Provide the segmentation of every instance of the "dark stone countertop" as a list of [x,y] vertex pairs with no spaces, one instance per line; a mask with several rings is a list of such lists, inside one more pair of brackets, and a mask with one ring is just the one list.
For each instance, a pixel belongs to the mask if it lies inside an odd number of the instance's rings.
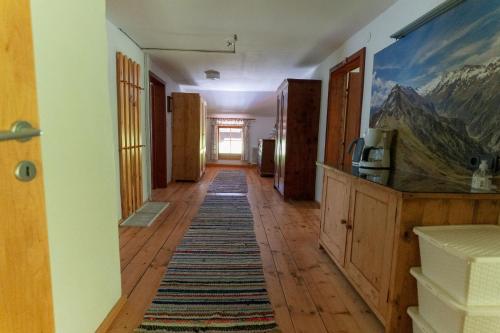
[[349,171],[343,171],[319,162],[316,164],[322,167],[336,170],[352,176],[364,179],[384,186],[399,192],[416,193],[442,193],[465,194],[500,194],[500,177],[497,176],[493,181],[497,188],[489,191],[483,191],[473,190],[471,187],[472,176],[456,177],[441,177],[430,175],[411,173],[400,170],[361,170],[354,168]]

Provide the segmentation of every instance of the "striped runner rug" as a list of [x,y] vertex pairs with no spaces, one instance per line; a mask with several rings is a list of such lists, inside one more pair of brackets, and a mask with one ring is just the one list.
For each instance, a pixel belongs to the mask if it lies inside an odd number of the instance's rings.
[[219,171],[212,183],[209,186],[208,193],[247,193],[248,191],[246,180],[246,175],[243,171],[239,170],[222,170],[224,171]]
[[156,295],[150,307],[146,312],[142,323],[136,332],[146,333],[197,332],[215,333],[220,332],[243,332],[247,333],[280,332],[274,318],[274,313],[267,293],[258,243],[255,235],[251,210],[246,196],[227,196],[207,195],[185,236],[173,255]]

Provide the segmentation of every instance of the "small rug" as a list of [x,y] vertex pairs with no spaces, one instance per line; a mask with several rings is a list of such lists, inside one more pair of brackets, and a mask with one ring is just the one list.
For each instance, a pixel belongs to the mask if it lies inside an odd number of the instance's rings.
[[280,332],[274,318],[274,313],[268,297],[258,243],[255,236],[252,213],[246,195],[227,196],[207,195],[204,201],[185,236],[172,257],[157,293],[140,326],[135,332],[149,333],[198,332],[212,333],[221,332],[261,333],[266,332]]
[[208,193],[247,193],[248,191],[246,180],[246,175],[244,171],[238,170],[222,170],[224,171],[219,171],[212,183],[209,185]]
[[165,202],[146,202],[143,207],[142,207],[133,214],[122,223],[119,225],[125,227],[149,227],[155,220],[171,203]]

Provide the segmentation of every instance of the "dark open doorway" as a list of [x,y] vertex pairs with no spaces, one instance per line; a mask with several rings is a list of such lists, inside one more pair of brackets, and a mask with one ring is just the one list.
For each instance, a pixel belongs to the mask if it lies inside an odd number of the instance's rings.
[[152,189],[164,188],[167,187],[167,113],[165,83],[150,71],[149,76],[151,120],[151,140],[152,144],[151,155]]
[[350,143],[355,139],[359,137],[362,108],[365,62],[365,49],[363,48],[340,63],[332,68],[330,72],[328,107],[326,140],[325,153],[325,164],[344,170],[351,170],[351,156],[347,150]]

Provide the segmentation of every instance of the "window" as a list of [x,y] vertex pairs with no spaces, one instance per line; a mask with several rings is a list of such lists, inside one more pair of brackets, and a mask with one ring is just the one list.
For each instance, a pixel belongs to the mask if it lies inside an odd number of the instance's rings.
[[219,127],[219,140],[218,145],[219,155],[219,159],[240,159],[242,152],[242,127]]

